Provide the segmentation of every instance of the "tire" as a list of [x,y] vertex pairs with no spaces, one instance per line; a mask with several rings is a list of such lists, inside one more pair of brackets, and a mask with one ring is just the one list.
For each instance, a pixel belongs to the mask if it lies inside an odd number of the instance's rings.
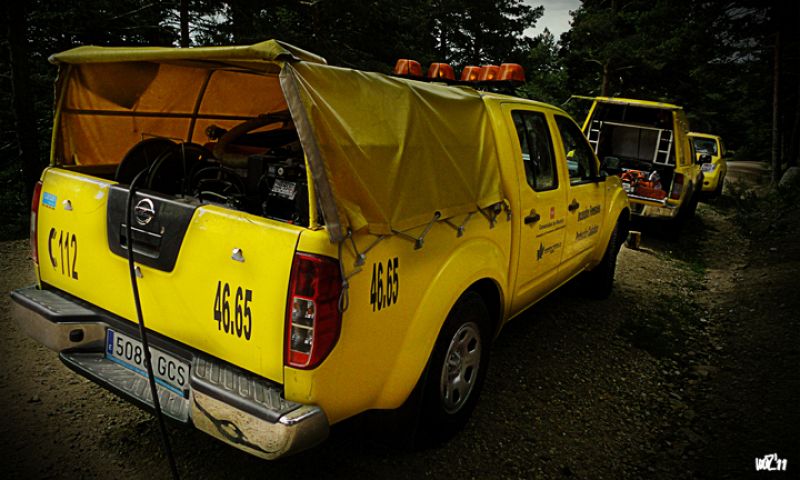
[[416,442],[417,446],[424,447],[435,445],[449,439],[465,425],[478,400],[488,366],[491,334],[488,309],[480,295],[473,291],[467,291],[459,299],[450,312],[441,330],[428,365],[424,380],[424,387]]
[[586,295],[595,299],[605,299],[609,297],[613,289],[616,266],[618,253],[622,242],[621,235],[626,235],[621,230],[619,221],[613,231],[601,262],[592,270],[586,273],[584,279],[584,287]]
[[691,219],[694,215],[699,202],[700,192],[693,189],[691,191],[691,196],[683,202],[680,206],[676,216],[671,220],[675,228],[670,234],[677,236],[680,231],[690,218]]
[[693,190],[691,198],[689,200],[685,214],[685,220],[692,218],[695,214],[699,201],[701,190]]
[[717,187],[713,193],[713,197],[711,198],[718,198],[723,195],[722,194],[724,186],[724,176],[720,175]]

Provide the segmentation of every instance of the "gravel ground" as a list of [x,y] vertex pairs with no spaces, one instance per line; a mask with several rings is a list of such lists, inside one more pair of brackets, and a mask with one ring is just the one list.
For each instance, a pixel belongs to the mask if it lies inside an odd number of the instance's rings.
[[[763,225],[742,234],[733,221],[733,207],[720,203],[712,207],[703,205],[676,241],[656,224],[639,224],[644,236],[640,250],[621,250],[615,290],[608,301],[584,301],[577,285],[568,285],[509,324],[496,341],[482,397],[466,430],[441,447],[413,453],[376,440],[374,425],[362,418],[335,426],[328,441],[311,451],[270,463],[253,458],[192,429],[169,427],[179,470],[184,478],[586,478],[593,479],[658,478],[746,478],[754,474],[754,458],[773,452],[786,459],[791,472],[799,461],[797,406],[800,402],[797,274],[800,261],[800,221]],[[170,474],[161,452],[157,425],[151,416],[69,371],[54,354],[22,335],[10,319],[10,298],[0,296],[0,359],[0,407],[4,413],[0,444],[8,478],[166,478]],[[0,291],[8,291],[32,283],[27,241],[0,242]]]

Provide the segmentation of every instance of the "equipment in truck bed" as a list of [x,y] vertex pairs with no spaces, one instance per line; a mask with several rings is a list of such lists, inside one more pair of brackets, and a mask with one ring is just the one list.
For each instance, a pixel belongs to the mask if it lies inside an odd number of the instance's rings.
[[620,176],[623,188],[627,192],[638,196],[652,198],[660,201],[667,197],[667,193],[663,189],[661,182],[660,176],[657,171],[647,172],[636,170],[626,170]]

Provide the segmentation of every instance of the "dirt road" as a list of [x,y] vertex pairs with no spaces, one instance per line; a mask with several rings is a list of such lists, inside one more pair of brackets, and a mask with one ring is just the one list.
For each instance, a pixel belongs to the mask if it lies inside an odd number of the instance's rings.
[[[467,428],[451,442],[429,451],[409,452],[375,441],[374,426],[358,420],[336,426],[327,442],[312,451],[271,463],[252,458],[192,429],[169,428],[179,470],[184,478],[590,478],[744,478],[755,474],[754,459],[773,452],[787,459],[790,471],[800,467],[798,403],[800,387],[798,372],[800,305],[796,275],[800,270],[799,222],[755,222],[742,228],[733,223],[733,207],[720,205],[702,206],[678,240],[668,240],[656,225],[643,224],[642,249],[621,251],[616,289],[608,301],[583,301],[577,285],[567,286],[507,326],[493,347],[490,369],[481,400]],[[169,472],[160,449],[157,425],[150,416],[67,370],[54,355],[23,336],[10,320],[8,295],[0,296],[0,407],[3,413],[0,446],[7,478],[168,478]],[[32,283],[26,241],[0,243],[0,292]]]

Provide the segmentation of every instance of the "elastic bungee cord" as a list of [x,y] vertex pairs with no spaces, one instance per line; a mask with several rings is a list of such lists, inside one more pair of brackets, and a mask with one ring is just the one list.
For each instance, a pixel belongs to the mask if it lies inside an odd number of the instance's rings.
[[149,171],[149,168],[145,168],[136,175],[130,184],[127,203],[126,220],[126,232],[128,247],[127,256],[132,289],[138,320],[138,325],[144,352],[145,364],[148,377],[148,381],[162,440],[164,451],[169,463],[173,479],[177,480],[180,478],[172,451],[166,427],[157,392],[157,388],[151,361],[151,355],[142,311],[134,262],[134,242],[132,234],[132,227],[133,201],[135,197],[135,186],[140,177]]

